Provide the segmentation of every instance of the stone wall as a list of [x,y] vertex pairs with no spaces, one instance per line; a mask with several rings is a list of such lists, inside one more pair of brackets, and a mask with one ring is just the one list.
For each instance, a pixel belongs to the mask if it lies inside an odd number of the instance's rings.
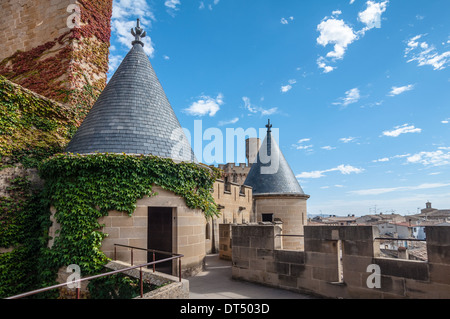
[[[111,28],[112,0],[93,1],[83,0],[3,0],[0,5],[0,42],[2,46],[0,53],[0,74],[12,81],[22,86],[53,100],[75,106],[75,110],[80,113],[80,122],[87,112],[95,101],[96,97],[91,95],[91,89],[96,96],[105,88],[107,77]],[[70,18],[75,16],[69,5],[76,5],[80,12],[76,13],[81,21],[77,26],[70,25]]]
[[307,198],[310,197],[282,195],[272,196],[261,196],[259,195],[254,197],[255,199],[255,203],[256,221],[261,223],[263,214],[273,214],[274,221],[281,221],[283,224],[283,235],[296,235],[296,237],[283,237],[283,248],[293,250],[302,250],[304,244],[302,236],[303,236],[303,228],[307,223]]
[[228,260],[231,261],[232,259],[232,240],[231,236],[232,230],[232,224],[220,224],[219,227],[219,258],[224,260]]
[[[207,253],[210,253],[220,251],[224,241],[230,241],[230,238],[224,238],[224,232],[220,230],[223,223],[230,226],[222,226],[226,229],[231,227],[231,224],[246,224],[252,221],[253,211],[253,206],[252,187],[242,186],[235,183],[226,183],[219,179],[214,185],[213,192],[213,197],[220,210],[220,216],[211,221],[207,221],[210,225],[209,230],[211,233],[205,244]],[[229,258],[231,258],[231,250],[228,251]]]
[[221,207],[221,214],[218,220],[221,223],[231,223],[244,224],[251,221],[253,200],[252,193],[252,188],[247,186],[241,186],[235,183],[226,183],[219,179],[214,185],[213,192],[214,201]]
[[[178,277],[172,276],[165,274],[156,272],[154,273],[150,270],[146,269],[142,269],[143,275],[143,280],[157,286],[163,286],[156,290],[150,292],[144,295],[143,299],[189,299],[189,281],[183,278],[180,282]],[[114,261],[109,263],[106,267],[112,270],[117,270],[124,269],[130,266],[121,262]],[[140,278],[140,269],[135,269],[124,273],[135,278]],[[142,299],[139,297],[135,299]]]
[[[305,251],[281,250],[279,240],[275,235],[282,230],[276,225],[248,226],[233,226],[233,278],[330,298],[373,299],[390,298],[415,299],[450,299],[450,227],[439,226],[427,227],[427,248],[430,255],[428,262],[384,258],[380,257],[379,244],[376,239],[378,232],[377,227],[363,226],[305,226]],[[380,274],[373,273],[369,266],[374,265],[379,266]],[[369,283],[377,283],[378,278],[380,285],[370,289]]]
[[247,165],[246,163],[241,163],[237,165],[233,163],[230,163],[226,164],[222,164],[218,165],[218,168],[222,170],[223,174],[222,178],[228,183],[234,183],[239,185],[243,185],[251,169],[251,165]]
[[76,2],[71,0],[48,0],[44,1],[40,0],[3,0],[0,5],[0,43],[2,43],[2,50],[0,50],[0,61],[12,55],[17,51],[20,50],[25,52],[54,39],[69,31],[66,21],[70,14],[66,12],[68,5]]
[[[205,248],[205,230],[206,220],[202,211],[188,208],[183,198],[154,185],[153,191],[157,193],[157,196],[143,198],[137,202],[137,209],[131,217],[126,214],[118,212],[110,212],[109,216],[101,218],[99,222],[105,225],[103,232],[107,233],[108,237],[104,239],[102,246],[102,250],[109,258],[113,258],[114,254],[114,244],[118,244],[137,247],[147,249],[148,213],[148,207],[168,207],[173,208],[172,252],[184,255],[182,262],[182,272],[184,277],[194,275],[203,269],[204,259],[206,255]],[[117,247],[117,260],[131,263],[131,254],[130,249]],[[133,253],[133,261],[135,265],[147,263],[147,252],[135,250]],[[173,274],[178,273],[178,263],[173,263]]]

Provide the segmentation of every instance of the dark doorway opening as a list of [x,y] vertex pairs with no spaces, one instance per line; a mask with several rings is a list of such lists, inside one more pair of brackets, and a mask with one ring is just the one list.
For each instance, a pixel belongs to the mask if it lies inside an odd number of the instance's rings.
[[[172,233],[173,229],[172,220],[172,208],[162,207],[148,207],[148,237],[147,248],[164,252],[172,253],[173,246],[172,244],[173,238]],[[161,263],[156,265],[156,271],[172,275],[172,260],[167,262]],[[155,261],[168,258],[172,256],[159,253],[155,253]],[[153,262],[153,252],[148,252],[148,262]]]

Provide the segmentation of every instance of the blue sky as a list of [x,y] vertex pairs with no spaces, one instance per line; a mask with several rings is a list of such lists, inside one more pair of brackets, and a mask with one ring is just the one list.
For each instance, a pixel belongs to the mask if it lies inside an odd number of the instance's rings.
[[[450,209],[450,19],[450,0],[389,0],[326,0],[316,1],[294,0],[114,0],[110,77],[128,51],[133,40],[130,31],[139,17],[148,35],[144,40],[146,52],[183,127],[194,133],[194,123],[201,120],[203,130],[214,128],[221,130],[225,139],[227,128],[263,128],[269,119],[279,131],[279,144],[305,192],[312,196],[308,202],[308,214],[362,215],[375,212],[414,214],[430,200],[435,208]],[[211,142],[203,140],[203,148]]]

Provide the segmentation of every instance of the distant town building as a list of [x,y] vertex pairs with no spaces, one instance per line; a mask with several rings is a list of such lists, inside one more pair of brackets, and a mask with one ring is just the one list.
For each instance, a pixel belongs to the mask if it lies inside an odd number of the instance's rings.
[[406,221],[404,216],[397,214],[394,213],[390,214],[385,214],[381,213],[379,214],[371,214],[362,216],[358,218],[357,217],[356,223],[359,225],[375,225],[381,223],[386,223],[390,222],[395,223],[404,222]]
[[432,204],[429,202],[426,203],[426,208],[421,210],[421,212],[422,213],[409,216],[408,215],[408,219],[411,219],[411,221],[416,223],[420,221],[433,221],[437,223],[441,223],[450,222],[450,209],[438,209],[432,208]]

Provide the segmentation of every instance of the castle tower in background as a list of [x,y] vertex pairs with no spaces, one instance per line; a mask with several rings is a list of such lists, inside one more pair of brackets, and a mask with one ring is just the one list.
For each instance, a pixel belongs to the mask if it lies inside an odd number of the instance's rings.
[[87,0],[2,0],[0,6],[0,74],[13,82],[55,101],[69,105],[74,108],[80,123],[106,85],[107,79],[109,50],[111,30],[112,0],[91,1]]
[[283,249],[300,250],[304,248],[304,227],[307,223],[307,200],[311,197],[305,194],[290,166],[272,135],[272,125],[269,120],[267,127],[267,134],[260,147],[255,161],[252,165],[244,184],[252,188],[253,194],[253,212],[255,221],[260,222],[268,222],[281,221],[283,225],[283,235],[287,235],[290,237],[283,237]]

